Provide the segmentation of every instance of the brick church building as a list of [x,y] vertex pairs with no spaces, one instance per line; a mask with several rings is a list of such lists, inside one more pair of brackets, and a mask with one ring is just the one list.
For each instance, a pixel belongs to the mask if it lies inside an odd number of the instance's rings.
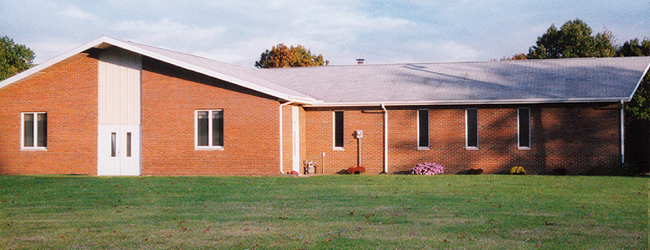
[[0,82],[0,174],[153,175],[275,175],[292,171],[304,172],[304,160],[317,163],[316,173],[334,174],[362,164],[371,174],[404,172],[421,162],[434,162],[444,165],[448,174],[479,167],[487,173],[504,173],[514,166],[523,166],[529,173],[544,174],[563,168],[570,174],[608,174],[625,158],[623,109],[633,96],[650,64],[650,57],[592,58],[450,63],[412,63],[385,65],[360,65],[273,69],[259,69],[236,66],[182,53],[106,37],[101,37],[26,71]]

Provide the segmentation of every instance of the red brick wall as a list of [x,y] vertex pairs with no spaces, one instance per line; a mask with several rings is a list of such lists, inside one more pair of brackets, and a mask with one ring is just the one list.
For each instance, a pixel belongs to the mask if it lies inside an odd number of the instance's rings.
[[[529,173],[546,174],[558,168],[566,168],[569,174],[606,174],[611,171],[615,161],[620,158],[620,145],[619,110],[617,106],[602,107],[598,104],[575,104],[559,105],[530,105],[531,115],[531,148],[527,150],[518,150],[517,106],[494,106],[472,107],[478,108],[479,138],[479,150],[467,150],[465,146],[465,111],[466,107],[389,107],[389,173],[404,172],[410,170],[415,164],[423,162],[434,162],[444,165],[446,173],[452,174],[472,168],[481,168],[487,173],[507,173],[514,166],[523,166]],[[326,153],[325,161],[327,173],[341,172],[348,168],[356,165],[357,142],[351,134],[356,130],[364,130],[362,142],[362,165],[367,168],[369,173],[378,173],[382,171],[383,151],[383,116],[378,108],[307,108],[307,158],[319,159],[322,152]],[[332,110],[345,110],[345,151],[336,151],[332,149]],[[429,150],[417,150],[417,109],[429,108],[430,146]]]
[[[569,173],[584,174],[607,174],[611,173],[616,162],[620,162],[620,105],[606,106],[602,107],[585,105],[582,108],[578,107],[570,109],[542,109],[540,114],[531,109],[531,119],[540,120],[544,131],[532,131],[539,137],[538,144],[538,166],[546,165],[548,170],[559,168],[567,168]],[[546,135],[537,135],[542,132]]]
[[[194,73],[147,58],[143,58],[142,87],[142,158],[143,175],[276,175],[280,173],[279,104],[277,99],[221,81]],[[195,109],[224,109],[224,150],[195,150]]]
[[[325,174],[345,172],[350,167],[356,167],[358,158],[358,141],[353,135],[356,130],[363,130],[363,136],[361,143],[361,166],[365,167],[368,173],[372,173],[377,174],[383,172],[383,114],[379,107],[360,108],[308,108],[306,112],[306,159],[312,161],[317,161],[319,166],[322,166],[322,153],[326,153],[325,160]],[[333,110],[344,110],[344,150],[333,150]],[[320,168],[317,172],[321,173]]]
[[[5,87],[0,90],[0,174],[81,174],[96,175],[97,169],[97,77],[98,61],[95,55],[91,56],[82,55],[57,64],[47,69],[47,72]],[[47,112],[47,151],[21,151],[21,112]]]
[[[144,57],[142,79],[143,175],[277,175],[280,169],[279,103],[275,98],[152,60]],[[430,150],[417,150],[417,110],[423,107],[389,107],[389,173],[407,171],[415,164],[427,161],[443,164],[447,173],[455,173],[472,168],[482,168],[487,173],[506,173],[514,166],[522,166],[530,173],[544,174],[558,168],[566,168],[569,174],[607,174],[620,156],[619,109],[614,105],[606,107],[596,104],[558,104],[554,105],[531,105],[531,150],[517,150],[517,106],[498,106],[478,107],[479,123],[479,150],[465,150],[465,107],[424,107],[430,109]],[[76,57],[51,67],[44,73],[0,89],[0,174],[97,174],[97,58],[92,55]],[[355,130],[364,130],[364,136],[361,140],[361,165],[367,168],[368,173],[377,174],[383,171],[383,114],[378,106],[362,108],[313,108],[301,109],[301,160],[315,161],[322,167],[322,153],[326,153],[325,164],[326,173],[344,172],[347,168],[356,166],[358,145],[353,135]],[[223,109],[225,114],[225,146],[223,150],[194,150],[195,114],[196,109]],[[48,112],[48,151],[20,151],[21,112]],[[333,110],[345,110],[345,150],[333,150],[332,125]],[[284,171],[291,170],[291,108],[288,104],[283,110],[283,138]]]

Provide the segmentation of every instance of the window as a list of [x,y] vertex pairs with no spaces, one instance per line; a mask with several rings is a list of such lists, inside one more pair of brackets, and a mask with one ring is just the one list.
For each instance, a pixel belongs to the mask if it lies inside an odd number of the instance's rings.
[[334,118],[333,116],[334,122],[334,132],[333,130],[334,138],[334,148],[337,149],[342,149],[344,146],[344,115],[343,111],[334,111]]
[[518,108],[518,145],[519,149],[530,149],[531,145],[530,140],[530,108]]
[[422,110],[418,110],[418,149],[429,149],[430,144],[429,141],[429,110],[423,109]]
[[111,157],[117,157],[117,134],[116,132],[112,132],[111,135]]
[[131,157],[132,155],[132,136],[131,132],[127,132],[126,135],[126,157]]
[[478,116],[477,109],[475,108],[470,108],[466,109],[466,148],[469,149],[478,149]]
[[196,148],[207,148],[222,149],[224,145],[224,110],[197,110],[196,113]]
[[22,125],[23,129],[22,138],[22,149],[46,149],[47,145],[47,114],[44,112],[29,112],[27,113],[22,113]]

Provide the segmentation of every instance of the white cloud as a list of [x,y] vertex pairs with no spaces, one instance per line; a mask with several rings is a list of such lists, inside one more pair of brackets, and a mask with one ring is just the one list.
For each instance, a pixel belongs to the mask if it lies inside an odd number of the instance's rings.
[[473,48],[466,45],[460,44],[454,41],[449,41],[438,44],[435,44],[430,51],[432,52],[432,57],[436,59],[435,61],[474,61],[480,58],[480,53]]
[[[366,58],[369,64],[382,63],[491,60],[526,52],[553,22],[557,25],[576,18],[582,18],[598,33],[604,25],[612,31],[620,43],[635,37],[644,38],[650,25],[647,0],[634,0],[629,6],[642,6],[639,8],[615,8],[600,4],[603,0],[590,4],[553,0],[546,2],[466,0],[457,2],[415,0],[403,1],[293,0],[253,1],[219,0],[180,1],[134,1],[126,4],[122,1],[77,1],[73,2],[58,0],[25,0],[18,3],[6,0],[7,10],[0,17],[0,29],[5,34],[25,44],[36,52],[37,60],[51,58],[99,36],[103,35],[202,56],[239,65],[252,66],[263,51],[278,43],[290,45],[300,44],[323,56],[334,64],[355,64],[354,58]],[[581,6],[589,10],[581,11],[575,6]]]
[[157,22],[140,21],[126,21],[117,23],[112,26],[111,29],[127,35],[128,36],[141,43],[147,43],[154,44],[167,43],[173,41],[185,41],[178,44],[178,45],[191,44],[195,41],[208,41],[215,40],[225,32],[225,28],[221,27],[204,27],[190,26],[170,21],[171,20],[165,18]]
[[85,12],[74,6],[59,12],[58,14],[62,16],[74,19],[84,20],[88,20],[94,18],[92,14]]
[[38,41],[29,45],[29,48],[36,52],[34,63],[39,64],[51,59],[75,48],[79,46],[88,41],[83,41],[75,42],[65,39],[53,39],[55,40]]

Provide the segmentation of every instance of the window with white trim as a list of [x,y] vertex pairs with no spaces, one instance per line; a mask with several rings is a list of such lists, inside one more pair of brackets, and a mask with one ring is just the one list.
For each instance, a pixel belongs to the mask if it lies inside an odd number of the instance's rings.
[[418,124],[418,149],[420,150],[424,150],[429,149],[430,145],[429,130],[429,110],[425,109],[420,109],[417,114]]
[[213,149],[223,149],[224,145],[224,111],[220,109],[216,110],[197,110],[195,115],[196,133],[195,139],[196,141],[196,148]]
[[522,108],[518,108],[518,149],[530,149],[531,145],[530,130],[530,109],[526,107]]
[[344,112],[342,111],[334,111],[333,114],[333,137],[334,149],[343,149],[344,147]]
[[21,135],[22,141],[21,148],[26,149],[40,149],[44,150],[47,146],[47,114],[44,112],[26,112],[22,114],[22,137]]
[[478,149],[478,113],[476,108],[469,108],[467,109],[466,110],[466,148],[469,149]]

